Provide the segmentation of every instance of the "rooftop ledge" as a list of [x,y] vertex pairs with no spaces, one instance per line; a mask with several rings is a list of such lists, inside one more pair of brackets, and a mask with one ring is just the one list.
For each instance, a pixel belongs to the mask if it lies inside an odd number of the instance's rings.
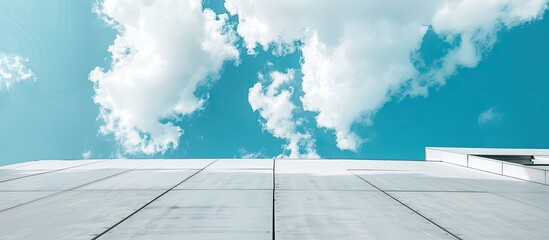
[[0,166],[0,239],[287,239],[549,239],[549,227],[545,224],[535,224],[549,221],[549,195],[544,166],[548,150],[532,149],[499,149],[435,148],[427,147],[425,161],[291,160],[277,159],[101,160],[58,161],[54,160],[36,161],[4,166]]

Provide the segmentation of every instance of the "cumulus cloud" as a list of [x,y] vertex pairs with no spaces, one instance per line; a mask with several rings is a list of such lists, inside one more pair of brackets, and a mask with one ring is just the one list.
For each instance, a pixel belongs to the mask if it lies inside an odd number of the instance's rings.
[[0,91],[9,89],[13,85],[23,81],[35,81],[36,77],[28,66],[29,59],[13,54],[7,54],[3,52],[0,52]]
[[[293,112],[296,108],[295,104],[290,100],[293,93],[292,88],[288,86],[288,82],[294,79],[294,70],[289,68],[285,73],[277,71],[272,71],[266,79],[261,73],[259,76],[260,82],[256,83],[249,91],[248,99],[253,111],[258,111],[263,121],[263,128],[278,138],[283,139],[288,143],[284,147],[288,154],[282,154],[277,157],[304,158],[317,158],[319,157],[315,150],[315,144],[314,139],[310,133],[297,131],[301,121],[295,118]],[[264,83],[269,81],[271,83]]]
[[147,0],[106,0],[96,3],[95,11],[108,24],[118,31],[118,35],[108,50],[112,56],[112,64],[108,70],[97,67],[88,75],[95,88],[94,100],[100,107],[99,118],[104,122],[99,131],[103,134],[112,134],[121,144],[123,152],[132,154],[136,153],[153,154],[176,148],[183,130],[173,122],[202,108],[203,104],[207,97],[195,95],[196,89],[215,79],[226,60],[238,60],[238,51],[234,45],[235,38],[230,29],[226,28],[227,14],[218,15],[208,9],[203,10],[200,0],[151,1]]
[[493,122],[498,121],[502,118],[502,114],[498,112],[492,107],[491,107],[486,110],[480,113],[477,121],[480,126],[483,126],[489,123]]
[[491,50],[497,38],[497,32],[503,29],[509,29],[518,25],[535,20],[540,19],[547,7],[548,0],[537,0],[515,1],[511,0],[489,1],[462,0],[460,1],[446,1],[436,12],[433,17],[431,22],[434,32],[445,38],[446,42],[450,43],[459,42],[452,47],[442,59],[440,67],[434,67],[428,72],[416,78],[412,85],[415,87],[409,90],[410,94],[426,95],[429,87],[433,85],[444,85],[448,77],[454,74],[459,67],[473,68],[477,66],[484,54]]
[[[301,99],[305,110],[316,112],[317,126],[334,130],[337,144],[340,149],[357,150],[363,139],[352,130],[353,124],[359,123],[369,125],[373,124],[373,117],[380,108],[394,96],[427,96],[429,87],[444,85],[447,78],[452,75],[461,67],[474,68],[493,45],[498,31],[541,18],[547,6],[547,0],[500,0],[478,1],[472,0],[380,1],[358,1],[350,0],[326,1],[302,0],[297,2],[290,0],[264,1],[244,0],[226,0],[225,5],[230,14],[239,16],[237,32],[243,39],[249,54],[254,54],[259,47],[265,50],[273,49],[275,55],[298,50],[302,50],[302,85],[304,93]],[[427,72],[416,69],[414,56],[417,52],[429,27],[452,46],[434,66],[429,66]]]
[[247,148],[241,147],[239,150],[239,154],[234,156],[234,158],[251,159],[265,158],[264,154],[263,154],[262,150],[255,152],[251,152],[246,149]]

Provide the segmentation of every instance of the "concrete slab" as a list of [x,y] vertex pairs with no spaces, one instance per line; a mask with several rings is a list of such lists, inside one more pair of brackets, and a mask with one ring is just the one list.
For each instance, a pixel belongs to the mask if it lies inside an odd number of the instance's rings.
[[237,239],[242,240],[247,239],[252,240],[271,239],[272,221],[272,191],[264,190],[174,190],[159,199],[103,236],[101,239],[189,239],[197,240],[206,239]]
[[19,171],[3,169],[0,169],[0,182],[4,181],[8,181],[14,179],[20,178],[23,177],[28,176],[39,173],[43,173],[45,171]]
[[520,193],[498,193],[498,195],[502,196],[530,205],[549,211],[549,193],[533,193],[524,192]]
[[49,172],[56,171],[69,168],[73,168],[89,164],[94,164],[100,162],[99,160],[95,160],[91,161],[87,160],[69,161],[57,160],[46,160],[44,161],[34,161],[29,164],[19,164],[4,166],[0,170],[0,182],[26,177],[38,174],[44,174]]
[[489,193],[442,192],[396,192],[391,194],[404,203],[458,236],[464,239],[549,239],[549,229],[545,223],[549,221],[549,212],[500,196]]
[[348,191],[276,191],[276,235],[277,239],[363,239],[456,239],[450,235],[384,194],[380,192]]
[[93,183],[77,189],[80,191],[91,190],[143,190],[162,189],[166,190],[171,188],[198,171],[199,170],[133,170],[128,172]]
[[0,166],[0,170],[5,169],[15,169],[21,167],[30,165],[37,164],[43,161],[29,161],[27,162],[18,163],[14,164],[6,165],[2,165]]
[[57,170],[74,167],[83,166],[90,164],[94,164],[102,162],[104,160],[44,160],[40,161],[35,161],[35,163],[18,167],[12,170],[21,171],[46,171]]
[[69,189],[95,181],[99,179],[114,175],[124,171],[124,169],[111,169],[107,170],[65,170],[53,173],[47,173],[0,183],[0,191],[26,191],[30,190],[53,191],[60,191]]
[[205,167],[209,164],[215,161],[215,159],[165,159],[167,160],[159,161],[155,162],[149,165],[140,167],[140,169],[146,170],[149,169],[173,169],[171,170],[178,169],[201,169]]
[[24,192],[0,192],[0,211],[25,203],[56,193],[55,191],[28,191]]
[[[273,197],[272,160],[220,160],[201,171],[214,160],[107,160],[79,166],[82,162],[53,161],[0,169],[0,176],[11,177],[43,171],[41,174],[0,183],[0,239],[89,239],[113,227],[111,231],[101,237],[109,239],[273,239],[273,215],[275,219],[275,239],[452,239],[450,232],[463,239],[549,239],[549,230],[543,223],[549,221],[549,186],[442,162],[327,160],[276,160],[275,190],[276,202]],[[380,191],[376,187],[397,198],[398,202]],[[169,190],[184,179],[188,179],[175,189]],[[58,170],[68,165],[74,168]]]
[[355,170],[351,171],[383,190],[390,191],[475,191],[498,192],[549,192],[549,186],[543,185],[509,177],[453,165],[445,163],[441,163],[443,164],[428,170],[424,169],[420,169],[408,168],[404,170],[384,170],[380,171],[374,170]]
[[273,181],[272,170],[259,170],[251,169],[245,170],[236,169],[232,170],[206,170],[202,171],[180,185],[175,189],[236,189],[234,190],[242,189],[261,189],[268,190],[273,188]]
[[73,191],[60,194],[38,201],[28,204],[24,207],[11,209],[0,213],[0,239],[90,239],[122,219],[138,208],[158,195],[161,191]]
[[220,169],[273,169],[273,159],[220,159],[208,167],[209,170]]
[[328,172],[330,171],[311,173],[306,172],[304,173],[297,173],[279,172],[277,171],[275,179],[276,179],[276,189],[281,190],[342,190],[346,191],[367,190],[371,191],[375,189],[348,171],[336,171]]

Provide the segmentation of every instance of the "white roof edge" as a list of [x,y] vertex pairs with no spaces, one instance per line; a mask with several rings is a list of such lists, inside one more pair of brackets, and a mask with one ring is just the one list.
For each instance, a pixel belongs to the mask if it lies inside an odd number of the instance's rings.
[[549,155],[549,149],[530,149],[508,148],[466,148],[444,147],[426,147],[425,150],[434,150],[455,153],[459,154],[476,155]]

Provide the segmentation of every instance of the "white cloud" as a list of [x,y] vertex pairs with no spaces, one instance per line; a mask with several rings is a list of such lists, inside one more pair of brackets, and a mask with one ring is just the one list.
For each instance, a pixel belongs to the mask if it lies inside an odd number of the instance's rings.
[[501,120],[502,116],[502,114],[498,112],[492,107],[491,107],[486,110],[480,113],[478,119],[478,124],[481,126],[483,126],[489,123]]
[[[485,1],[467,0],[385,1],[356,1],[352,0],[324,1],[306,0],[296,1],[288,0],[266,1],[242,0],[226,0],[225,6],[230,13],[239,17],[238,34],[242,36],[249,53],[254,54],[257,46],[267,49],[272,45],[276,55],[296,50],[296,41],[302,41],[303,60],[302,65],[304,94],[301,98],[305,109],[319,113],[316,118],[318,127],[334,129],[338,148],[356,150],[363,140],[351,129],[354,123],[372,124],[372,117],[392,96],[427,95],[429,87],[442,84],[460,67],[475,67],[481,59],[482,55],[492,48],[498,30],[511,27],[540,18],[547,7],[547,0],[489,0]],[[411,58],[420,47],[429,25],[434,32],[454,45],[441,60],[440,67],[433,67],[425,73],[419,72],[415,67]]]
[[239,153],[238,156],[234,156],[234,158],[250,159],[254,159],[265,158],[265,157],[262,151],[254,152],[250,152],[243,147],[239,149]]
[[454,74],[459,67],[473,68],[477,66],[484,54],[491,50],[497,38],[497,32],[503,29],[508,29],[524,23],[540,19],[547,7],[548,0],[535,0],[515,1],[511,0],[487,1],[463,0],[459,1],[448,1],[439,8],[433,17],[431,24],[435,33],[445,37],[446,41],[452,43],[459,39],[459,43],[453,48],[443,57],[441,66],[433,69],[427,73],[416,78],[412,84],[413,88],[408,92],[412,95],[427,95],[428,86],[437,85],[444,85],[448,77]]
[[277,157],[304,158],[317,158],[319,157],[315,150],[315,144],[314,139],[310,133],[299,132],[297,128],[300,124],[299,119],[295,119],[293,112],[296,107],[291,100],[293,92],[292,88],[287,87],[288,82],[294,78],[294,69],[289,69],[284,73],[276,71],[270,73],[267,80],[263,75],[259,74],[259,80],[265,82],[268,80],[272,81],[265,86],[262,82],[256,83],[249,91],[248,99],[253,111],[258,111],[262,119],[264,119],[263,128],[270,132],[274,136],[286,140],[287,144],[283,147],[290,153],[286,155],[282,154]]
[[82,158],[84,159],[88,159],[92,156],[92,152],[93,151],[89,150],[83,153],[82,154]]
[[36,77],[33,72],[29,69],[27,65],[29,61],[28,59],[17,55],[11,54],[7,54],[3,52],[0,52],[0,92],[4,89],[8,90],[13,85],[18,83],[22,81],[35,81]]
[[172,121],[201,109],[206,98],[195,95],[195,90],[217,76],[224,62],[229,59],[238,60],[238,51],[234,46],[234,35],[224,27],[227,19],[227,15],[217,15],[211,10],[202,10],[201,0],[175,0],[171,1],[127,0],[120,1],[106,0],[97,3],[95,12],[118,31],[118,35],[108,50],[112,56],[112,66],[106,71],[98,67],[90,73],[89,78],[94,84],[95,93],[94,100],[100,107],[100,119],[105,121],[100,130],[101,134],[113,134],[120,143],[125,153],[139,153],[152,154],[176,148],[183,129],[174,125]]

